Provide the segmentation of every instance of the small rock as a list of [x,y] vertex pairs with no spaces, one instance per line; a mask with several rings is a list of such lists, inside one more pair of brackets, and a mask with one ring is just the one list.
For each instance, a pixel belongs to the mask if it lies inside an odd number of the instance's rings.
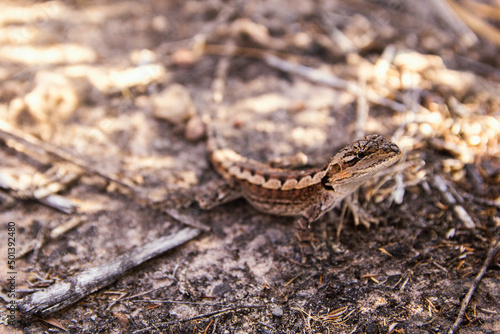
[[151,25],[154,30],[160,32],[165,33],[169,30],[170,26],[170,25],[166,17],[161,15],[157,15],[159,16],[155,16],[151,22]]
[[157,118],[165,120],[175,124],[183,123],[196,114],[196,108],[187,89],[183,86],[179,84],[173,84],[165,89],[153,98],[154,116]]
[[222,283],[214,287],[213,292],[214,295],[219,296],[223,296],[228,292],[232,290],[232,288],[230,284],[226,283]]
[[25,101],[32,115],[39,120],[44,121],[55,116],[59,119],[66,119],[74,112],[79,102],[77,94],[71,82],[63,75],[56,73],[45,71],[41,71],[36,74],[35,80],[36,88],[25,97]]
[[130,54],[130,59],[133,64],[137,65],[141,65],[150,64],[156,61],[157,57],[156,53],[150,50],[146,49],[141,49],[139,50],[133,50]]
[[282,308],[280,306],[276,305],[271,309],[271,313],[275,316],[280,317],[282,317],[284,313]]
[[190,50],[186,49],[182,49],[175,51],[172,55],[171,59],[173,63],[174,64],[178,66],[187,67],[191,67],[199,60],[199,56],[194,52]]
[[189,141],[195,142],[202,139],[205,135],[206,129],[205,130],[205,125],[202,119],[198,116],[193,116],[195,117],[191,117],[187,123],[185,130],[185,139]]
[[76,90],[71,81],[65,76],[61,74],[47,71],[40,71],[36,74],[35,81],[35,89],[25,96],[24,101],[31,115],[35,119],[39,126],[42,138],[47,139],[51,137],[55,126],[67,120],[74,112],[78,106],[79,102],[79,98]]

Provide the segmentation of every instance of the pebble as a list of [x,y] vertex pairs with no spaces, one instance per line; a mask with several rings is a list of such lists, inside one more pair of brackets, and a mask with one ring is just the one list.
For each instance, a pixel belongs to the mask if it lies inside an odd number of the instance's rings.
[[273,306],[272,310],[271,308],[271,312],[274,316],[281,317],[282,317],[284,313],[282,308],[281,307],[276,305],[277,306]]
[[195,117],[191,117],[187,123],[184,136],[186,140],[193,142],[195,142],[201,140],[205,136],[206,132],[205,125],[202,119],[198,116],[193,116]]
[[153,97],[154,116],[157,118],[162,119],[175,124],[180,124],[185,122],[196,114],[196,108],[192,99],[187,89],[183,85],[177,84],[172,84],[166,88],[157,95]]

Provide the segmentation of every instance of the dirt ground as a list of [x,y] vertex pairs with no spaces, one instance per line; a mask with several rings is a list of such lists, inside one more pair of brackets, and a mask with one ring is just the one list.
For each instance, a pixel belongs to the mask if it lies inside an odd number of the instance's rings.
[[[33,136],[75,158],[59,159],[43,150],[25,149],[15,140],[0,140],[0,198],[0,262],[9,261],[9,222],[15,223],[15,298],[24,297],[181,229],[186,223],[149,204],[177,194],[184,199],[206,188],[219,178],[208,162],[203,120],[216,121],[231,148],[248,157],[265,161],[304,152],[312,165],[323,165],[340,148],[365,134],[378,133],[392,139],[405,152],[401,162],[361,188],[355,198],[366,215],[337,208],[313,224],[315,261],[302,261],[293,218],[263,215],[241,199],[205,212],[194,204],[181,212],[210,229],[189,242],[136,267],[110,285],[47,317],[30,316],[17,312],[15,326],[8,325],[8,312],[3,306],[0,315],[0,332],[30,333],[447,333],[458,317],[461,303],[482,267],[487,265],[459,327],[459,333],[500,333],[500,263],[497,257],[486,263],[490,247],[500,238],[500,60],[494,38],[484,32],[484,25],[471,31],[463,25],[472,14],[495,30],[495,16],[485,17],[484,3],[473,3],[459,21],[433,2],[357,0],[185,1],[3,1],[0,5],[0,127]],[[79,206],[66,214],[40,202],[48,194],[57,194]],[[10,268],[0,266],[1,300],[8,305]],[[74,220],[80,224],[58,235],[53,229]],[[277,56],[287,68],[271,63]],[[144,201],[129,191],[135,189]]]

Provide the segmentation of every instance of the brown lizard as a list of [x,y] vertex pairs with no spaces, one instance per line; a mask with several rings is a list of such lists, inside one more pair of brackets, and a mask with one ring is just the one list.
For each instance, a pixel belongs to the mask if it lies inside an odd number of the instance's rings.
[[211,199],[200,197],[196,199],[202,208],[208,209],[214,206],[243,196],[250,204],[258,210],[265,213],[283,216],[298,216],[298,237],[300,242],[307,241],[310,224],[332,209],[366,181],[372,178],[379,172],[396,163],[401,158],[401,152],[398,146],[380,135],[370,135],[343,148],[333,156],[329,163],[321,168],[317,168],[301,170],[289,170],[277,168],[273,168],[266,164],[244,157],[233,150],[226,147],[220,135],[213,125],[209,125],[208,148],[211,162],[217,172],[224,178],[228,186],[225,191],[220,191]]

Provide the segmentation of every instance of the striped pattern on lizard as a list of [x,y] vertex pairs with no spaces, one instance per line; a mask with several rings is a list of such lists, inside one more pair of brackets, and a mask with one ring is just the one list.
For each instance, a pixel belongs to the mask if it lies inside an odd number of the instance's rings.
[[[328,164],[320,168],[293,170],[273,168],[268,165],[245,157],[226,147],[220,135],[215,129],[214,124],[209,124],[208,150],[213,167],[217,171],[233,190],[231,195],[219,197],[220,202],[226,202],[242,196],[254,207],[258,210],[265,213],[283,216],[298,216],[298,234],[300,242],[307,238],[305,233],[313,222],[332,209],[361,185],[381,171],[396,163],[401,158],[401,152],[398,146],[380,135],[370,135],[344,147],[333,156]],[[199,199],[200,206],[204,208],[213,207],[212,203]]]

